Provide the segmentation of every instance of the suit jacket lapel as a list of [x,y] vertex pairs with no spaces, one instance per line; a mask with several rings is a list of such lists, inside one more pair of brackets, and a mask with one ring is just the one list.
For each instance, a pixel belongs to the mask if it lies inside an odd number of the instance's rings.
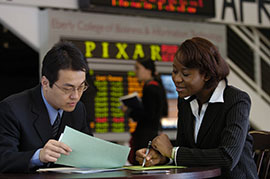
[[[194,147],[195,147],[194,131],[194,118],[195,118],[193,114],[192,113],[193,112],[187,113],[190,114],[187,118],[188,122],[187,120],[187,128],[184,130],[189,130],[186,132],[188,135],[188,141],[190,141],[193,143],[189,144]],[[190,130],[191,129],[193,130]]]
[[38,133],[43,143],[46,143],[52,136],[52,127],[50,123],[49,116],[45,105],[42,98],[41,93],[41,87],[39,84],[39,86],[35,88],[32,92],[32,98],[33,102],[32,111],[36,116],[33,123],[37,133]]
[[207,108],[201,125],[199,131],[197,138],[197,145],[200,145],[204,137],[210,129],[215,120],[218,120],[218,116],[223,105],[223,103],[209,103]]
[[180,116],[179,117],[184,120],[184,124],[185,128],[182,130],[185,130],[185,134],[187,134],[187,141],[192,142],[188,144],[191,145],[189,146],[195,147],[194,130],[194,118],[195,118],[192,112],[190,105],[190,100],[191,102],[194,98],[193,96],[188,99],[189,100],[185,100],[182,102],[186,105],[182,105],[182,109],[181,107],[178,107],[179,112]]
[[62,116],[61,118],[61,122],[60,126],[59,131],[56,137],[58,139],[60,136],[62,132],[63,134],[65,127],[65,126],[69,126],[71,127],[72,125],[72,128],[76,128],[74,127],[77,125],[73,124],[73,120],[72,120],[73,118],[71,113],[70,112],[66,112],[64,111]]
[[63,132],[66,125],[72,126],[70,125],[71,121],[71,118],[69,113],[64,111],[62,116],[60,128],[59,130],[61,134]]

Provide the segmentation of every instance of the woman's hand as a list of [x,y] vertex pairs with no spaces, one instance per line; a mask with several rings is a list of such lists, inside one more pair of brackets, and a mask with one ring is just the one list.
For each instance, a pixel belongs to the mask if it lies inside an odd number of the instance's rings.
[[168,158],[172,157],[171,156],[172,151],[173,147],[168,136],[165,134],[163,133],[161,134],[155,138],[153,139],[152,143],[152,147],[156,150],[160,152],[160,154]]
[[128,107],[124,105],[121,105],[120,107],[123,112],[126,112],[128,109]]
[[160,153],[152,149],[150,149],[148,154],[146,157],[146,150],[148,149],[144,148],[143,149],[137,150],[136,153],[136,159],[141,165],[143,162],[144,158],[146,158],[146,162],[145,165],[146,167],[153,166],[158,164],[162,164],[166,163],[166,157],[165,157],[161,155],[160,154]]

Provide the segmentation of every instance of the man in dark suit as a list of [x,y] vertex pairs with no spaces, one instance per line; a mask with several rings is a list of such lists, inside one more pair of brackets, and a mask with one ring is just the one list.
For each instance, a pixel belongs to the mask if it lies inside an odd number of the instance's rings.
[[46,167],[56,161],[62,155],[67,155],[73,150],[64,143],[58,141],[59,136],[63,131],[66,125],[90,135],[92,135],[89,126],[86,122],[86,114],[84,105],[79,101],[82,94],[88,87],[85,78],[88,71],[88,67],[84,58],[80,50],[70,43],[66,42],[59,42],[47,53],[43,61],[42,70],[41,84],[33,88],[11,96],[0,102],[0,172],[28,172],[36,169],[40,167]]

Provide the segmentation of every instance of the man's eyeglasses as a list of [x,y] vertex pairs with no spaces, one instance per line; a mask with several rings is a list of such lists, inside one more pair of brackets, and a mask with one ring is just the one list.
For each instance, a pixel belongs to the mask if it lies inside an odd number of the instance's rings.
[[86,81],[83,83],[83,84],[76,88],[77,87],[68,86],[70,87],[61,87],[59,86],[55,83],[54,83],[57,88],[58,88],[66,94],[70,94],[76,91],[76,90],[80,93],[81,93],[87,90],[89,86],[88,85]]

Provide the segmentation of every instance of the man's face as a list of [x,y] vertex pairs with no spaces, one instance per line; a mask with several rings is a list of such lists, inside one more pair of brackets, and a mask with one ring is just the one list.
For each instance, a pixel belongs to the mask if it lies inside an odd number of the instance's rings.
[[75,71],[68,69],[64,69],[66,70],[59,70],[58,75],[58,80],[54,83],[52,87],[49,86],[49,82],[45,76],[43,76],[41,82],[42,82],[43,90],[45,98],[50,105],[56,109],[62,109],[69,112],[73,111],[75,108],[82,95],[84,86],[85,86],[85,72],[83,71]]

